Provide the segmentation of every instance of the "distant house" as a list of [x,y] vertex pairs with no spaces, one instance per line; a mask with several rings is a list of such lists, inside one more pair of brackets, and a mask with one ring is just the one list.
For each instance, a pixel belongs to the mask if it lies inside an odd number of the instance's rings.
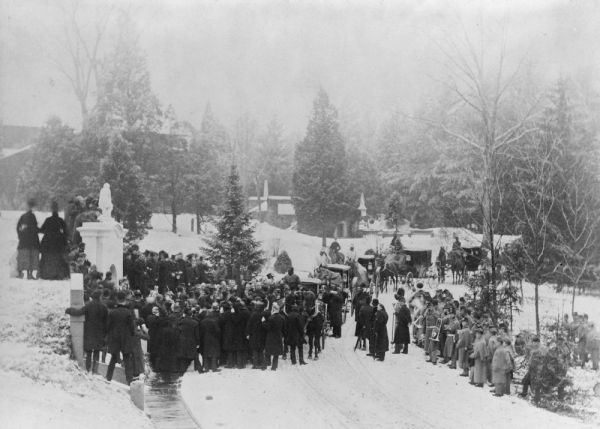
[[292,224],[296,222],[296,216],[291,196],[280,196],[270,195],[268,189],[268,180],[264,181],[263,194],[260,198],[260,205],[258,196],[252,196],[248,198],[248,205],[249,211],[254,218],[280,228],[289,228]]
[[31,157],[33,145],[40,134],[41,128],[35,127],[4,125],[0,125],[0,208],[7,209],[16,209],[22,207],[24,202],[22,197],[17,194],[17,188],[19,176],[24,169]]

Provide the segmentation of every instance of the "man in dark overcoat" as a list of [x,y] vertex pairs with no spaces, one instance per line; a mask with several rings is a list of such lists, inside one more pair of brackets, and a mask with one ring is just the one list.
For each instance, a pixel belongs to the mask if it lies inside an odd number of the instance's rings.
[[108,381],[112,380],[114,369],[120,355],[124,355],[122,360],[125,370],[126,380],[129,384],[133,377],[133,337],[135,333],[134,316],[133,312],[128,306],[125,292],[119,291],[116,295],[117,304],[115,308],[108,313],[107,324],[108,350],[111,355],[111,359],[109,363],[106,377]]
[[[200,339],[199,322],[192,317],[190,308],[184,308],[183,315],[178,322],[179,335],[177,353],[180,373],[184,374],[192,361],[197,361],[198,357],[198,353],[197,349]],[[199,367],[195,369],[201,371]]]
[[234,336],[234,344],[236,351],[236,364],[237,368],[241,369],[245,368],[248,356],[248,341],[245,334],[248,321],[250,317],[250,313],[243,300],[238,299],[238,301],[233,303],[232,306],[235,312],[235,317],[234,321],[235,325]]
[[221,370],[217,368],[217,361],[221,353],[221,327],[219,321],[219,306],[216,302],[200,323],[200,350],[203,359],[204,371],[206,372],[210,370],[217,372]]
[[266,369],[264,361],[264,353],[266,337],[266,332],[261,320],[264,316],[264,312],[265,304],[259,301],[255,301],[253,310],[246,326],[246,336],[249,342],[250,350],[252,354],[252,369]]
[[283,345],[283,340],[285,333],[285,316],[279,312],[279,305],[276,303],[272,303],[272,314],[267,318],[263,318],[263,325],[266,331],[265,352],[267,358],[267,362],[271,362],[271,370],[275,371],[277,369],[279,356],[282,355],[284,350]]
[[366,350],[366,342],[367,338],[370,338],[370,334],[372,326],[372,321],[374,309],[371,305],[371,297],[368,295],[365,299],[365,305],[361,306],[358,312],[358,316],[356,324],[356,329],[358,334],[360,338],[360,346],[362,350]]
[[108,309],[100,300],[101,293],[98,289],[91,293],[91,300],[86,303],[85,306],[78,309],[72,307],[65,310],[65,313],[71,316],[85,316],[83,346],[86,353],[86,358],[85,365],[88,372],[91,370],[92,374],[97,374],[100,352],[105,344],[106,331],[108,315]]
[[296,365],[296,349],[298,349],[298,356],[300,365],[305,365],[303,354],[304,330],[304,324],[299,312],[298,306],[293,304],[291,310],[287,315],[286,324],[286,333],[285,342],[290,348],[290,356],[292,365]]
[[410,340],[410,335],[409,326],[412,321],[410,311],[408,308],[404,297],[400,297],[394,311],[395,311],[395,328],[393,342],[395,346],[393,354],[397,354],[401,353],[406,354],[408,353],[408,347]]
[[331,293],[328,306],[328,310],[331,322],[332,329],[332,333],[334,338],[341,338],[342,316],[342,310],[344,303],[343,298],[339,291],[333,290]]
[[228,301],[226,301],[221,304],[222,312],[219,316],[222,334],[222,350],[226,355],[226,368],[232,368],[236,365],[238,345],[237,344],[236,335],[238,315],[236,314],[234,309]]

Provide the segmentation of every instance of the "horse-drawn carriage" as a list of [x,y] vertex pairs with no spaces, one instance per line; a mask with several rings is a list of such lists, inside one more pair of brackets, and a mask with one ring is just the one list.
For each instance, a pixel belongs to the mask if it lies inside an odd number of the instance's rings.
[[461,247],[460,249],[456,248],[451,251],[448,256],[448,260],[453,278],[453,283],[459,283],[464,282],[467,272],[471,271],[472,272],[477,271],[481,263],[486,257],[485,251],[479,245],[474,247]]
[[386,255],[381,262],[380,273],[379,278],[377,283],[379,290],[387,289],[388,284],[391,281],[396,292],[400,284],[405,284],[410,287],[412,285],[414,278],[420,278],[425,276],[431,262],[431,250],[411,249],[403,248]]

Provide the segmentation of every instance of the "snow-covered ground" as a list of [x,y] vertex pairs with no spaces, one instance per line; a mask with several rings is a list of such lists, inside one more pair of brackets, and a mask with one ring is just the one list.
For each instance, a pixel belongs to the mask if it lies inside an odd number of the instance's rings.
[[[422,350],[411,346],[408,355],[388,355],[383,363],[373,361],[362,352],[354,352],[353,321],[349,320],[343,330],[343,337],[337,340],[329,339],[320,360],[299,368],[281,360],[279,371],[227,370],[217,374],[186,374],[182,388],[184,399],[204,429],[215,427],[350,427],[432,427],[437,428],[524,427],[599,427],[600,403],[596,398],[586,405],[599,412],[586,423],[537,408],[515,396],[499,398],[492,397],[488,390],[473,388],[455,371],[425,363]],[[68,304],[68,285],[60,282],[30,282],[8,278],[8,266],[0,263],[0,369],[4,382],[0,388],[0,419],[5,427],[98,427],[112,424],[146,428],[150,423],[131,403],[125,390],[84,375],[65,354],[57,354],[66,346],[57,340],[67,320],[62,314]],[[290,230],[282,230],[266,224],[257,224],[257,235],[267,255],[271,257],[275,249],[287,251],[297,271],[308,273],[313,269],[322,240]],[[141,249],[164,250],[170,253],[198,252],[205,243],[205,235],[198,236],[190,230],[190,214],[179,218],[179,234],[170,233],[170,217],[158,213],[152,220],[153,228],[140,244]],[[570,311],[570,294],[555,294],[551,287],[541,287],[540,307],[543,323],[555,321],[557,316]],[[15,223],[19,213],[2,211],[0,218],[0,233],[4,240],[0,248],[0,260],[7,261],[16,249]],[[524,284],[525,300],[523,312],[515,317],[514,331],[534,328],[533,288]],[[576,311],[588,314],[591,320],[600,322],[600,299],[588,296],[576,296]],[[591,371],[572,370],[577,386],[590,394],[594,384],[600,381],[599,374]],[[353,243],[359,253],[374,246],[365,239],[339,239],[343,252]],[[120,410],[116,413],[106,412],[91,419],[89,409]],[[465,291],[464,286],[442,285],[458,296]],[[391,293],[381,297],[390,312]],[[273,257],[263,271],[272,271]],[[426,282],[426,288],[436,289],[437,284]],[[38,214],[38,222],[43,220],[44,214]]]
[[69,304],[69,282],[31,281],[9,278],[8,259],[15,251],[17,243],[15,230],[16,218],[3,212],[0,218],[0,262],[0,300],[0,411],[0,427],[13,429],[28,428],[75,428],[93,428],[104,429],[111,427],[152,428],[149,419],[132,404],[128,390],[113,383],[109,384],[100,379],[86,375],[69,356],[69,344],[67,340],[69,317],[64,315],[64,310]]
[[[381,428],[494,428],[594,428],[598,421],[586,423],[537,408],[516,396],[497,398],[492,396],[487,387],[480,389],[468,385],[467,380],[441,364],[434,366],[426,362],[422,349],[411,347],[408,355],[394,355],[388,353],[384,362],[377,362],[360,351],[354,352],[354,322],[350,320],[344,325],[342,339],[328,339],[325,350],[318,361],[311,361],[305,366],[292,366],[289,361],[281,361],[278,371],[236,370],[224,370],[220,373],[200,374],[186,373],[182,387],[183,398],[205,429],[220,427],[232,428],[285,427],[289,429],[310,427]],[[379,297],[387,309],[391,309],[391,293]]]

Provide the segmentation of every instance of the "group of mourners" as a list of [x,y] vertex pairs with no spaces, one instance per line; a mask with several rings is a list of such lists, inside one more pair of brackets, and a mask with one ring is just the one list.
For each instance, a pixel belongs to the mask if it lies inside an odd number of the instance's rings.
[[84,330],[84,349],[86,353],[86,369],[97,373],[99,358],[107,353],[112,354],[106,379],[111,379],[116,362],[121,361],[129,382],[144,372],[144,362],[140,340],[146,339],[150,364],[155,372],[184,372],[193,364],[197,372],[219,371],[221,367],[232,368],[277,369],[280,356],[294,364],[306,365],[304,345],[308,345],[308,359],[317,360],[322,350],[324,326],[326,322],[331,328],[331,337],[341,338],[342,314],[348,293],[333,286],[313,291],[300,289],[300,280],[291,267],[286,276],[276,283],[270,275],[264,280],[245,283],[243,288],[225,282],[188,285],[182,282],[172,289],[167,284],[161,294],[158,285],[145,293],[138,289],[119,290],[108,274],[104,276],[91,268],[85,276],[86,294],[90,298],[82,309],[71,308],[66,311],[72,315],[85,315]]

